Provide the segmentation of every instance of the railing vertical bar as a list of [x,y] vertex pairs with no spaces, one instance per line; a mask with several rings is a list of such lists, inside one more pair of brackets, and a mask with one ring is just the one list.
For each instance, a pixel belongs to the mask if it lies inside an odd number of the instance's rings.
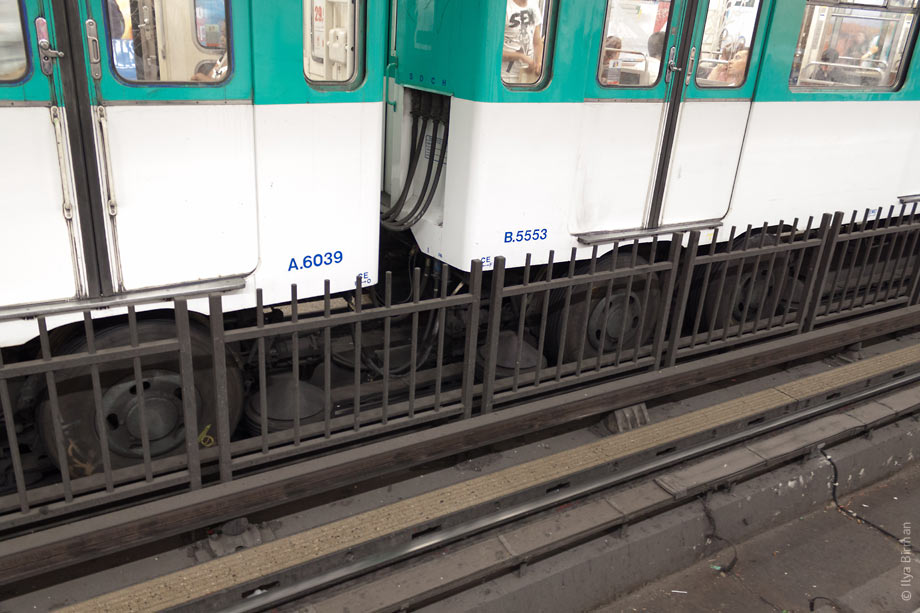
[[[681,333],[694,272],[696,267],[696,261],[699,244],[700,234],[699,230],[692,230],[689,235],[689,239],[685,257],[681,269],[676,275],[680,277],[677,281],[677,294],[675,307],[670,324],[671,332],[667,350],[667,360],[666,365],[670,367],[676,365],[678,343],[681,337]],[[663,326],[668,326],[668,322],[662,322]]]
[[[697,339],[704,309],[703,306],[709,287],[712,270],[713,265],[711,261],[707,261],[704,268],[703,279],[693,324],[690,346],[691,349],[696,347]],[[709,257],[715,255],[718,241],[718,233],[719,229],[715,227],[709,247]]]
[[[419,317],[419,313],[416,309],[412,314],[411,319],[412,323],[410,345],[409,395],[408,402],[408,415],[410,419],[414,418],[415,414],[416,393],[417,379],[417,366],[419,335],[418,336]],[[421,271],[419,267],[415,267],[413,271],[413,283],[412,296],[413,304],[417,306],[420,302]],[[429,317],[434,317],[433,312],[429,312]]]
[[[98,364],[92,364],[90,369],[93,391],[94,411],[96,426],[99,437],[106,491],[111,492],[114,488],[114,481],[112,471],[111,455],[109,447],[108,426],[105,418],[102,393],[100,370]],[[84,329],[87,345],[87,353],[91,355],[96,354],[96,345],[93,321],[89,311],[84,311]]]
[[[754,260],[752,271],[751,280],[745,297],[744,306],[742,310],[737,338],[741,338],[743,336],[751,301],[753,297],[753,291],[756,284],[761,265],[762,255],[758,253]],[[764,222],[763,226],[760,233],[760,241],[757,248],[763,249],[765,245],[767,236],[768,223]],[[753,332],[756,333],[757,321],[755,320],[754,328]]]
[[505,260],[504,256],[498,256],[494,260],[489,312],[489,318],[487,326],[487,349],[484,362],[482,412],[490,413],[493,407],[494,387],[496,376],[498,345],[500,334],[501,316],[505,275]]
[[[354,325],[354,367],[353,371],[354,377],[353,388],[353,428],[356,432],[360,430],[361,390],[361,369],[362,341],[363,327],[361,321],[357,321]],[[355,280],[354,301],[354,309],[355,313],[362,313],[362,275],[357,275]]]
[[622,306],[623,317],[621,321],[617,338],[617,345],[614,362],[614,367],[619,367],[621,362],[624,345],[624,340],[629,310],[629,303],[635,276],[635,269],[637,265],[639,244],[637,239],[632,243],[629,265],[630,274],[627,279],[627,283]]
[[[897,268],[897,261],[905,246],[906,238],[907,238],[903,232],[898,232],[890,235],[891,238],[890,247],[888,251],[888,258],[884,261],[875,293],[873,302],[877,304],[881,292],[882,286],[886,279],[888,266],[890,262],[892,266],[892,277]],[[906,204],[902,204],[900,213],[894,225],[899,228],[902,226],[906,208]],[[897,251],[898,255],[893,257],[897,249],[899,243],[901,249]],[[888,292],[886,288],[886,296]]]
[[[856,306],[856,302],[860,295],[860,288],[863,287],[863,279],[867,272],[873,249],[873,245],[878,237],[874,235],[870,235],[860,239],[861,243],[865,244],[865,249],[855,283],[856,288],[852,295],[848,309],[854,309]],[[875,219],[866,219],[861,229],[866,230],[869,226],[876,227],[880,216],[877,214]],[[865,282],[865,291],[868,292],[871,279],[867,278]],[[865,218],[868,218],[869,211],[867,208]]]
[[[852,250],[852,255],[843,284],[843,289],[839,303],[835,311],[829,306],[828,312],[834,311],[835,313],[839,313],[843,312],[845,303],[847,299],[847,294],[852,282],[852,275],[857,268],[857,264],[863,245],[864,239],[859,238],[855,239],[850,239],[850,243],[855,242],[855,249]],[[868,208],[864,213],[862,223],[855,223],[855,216],[851,223],[847,233],[853,233],[858,231],[860,227],[864,227],[868,219]],[[859,278],[857,277],[855,286],[851,295],[854,299],[858,292]],[[857,212],[854,211],[854,217]]]
[[[442,306],[438,308],[438,338],[437,343],[435,392],[434,403],[434,411],[437,412],[441,409],[441,395],[442,389],[444,349],[445,342],[446,308]],[[443,263],[441,271],[441,286],[439,294],[443,301],[448,297],[449,289],[449,274],[450,270],[449,265]]]
[[817,264],[811,267],[807,275],[806,292],[803,302],[807,309],[804,317],[800,323],[800,332],[807,332],[813,329],[818,309],[822,299],[823,288],[826,286],[827,276],[836,246],[844,213],[837,212],[832,216],[826,213],[822,217],[822,222],[819,228],[819,235],[822,239]]
[[[300,357],[299,336],[299,332],[293,332],[291,336],[292,358],[292,374],[293,384],[292,388],[293,394],[293,442],[295,446],[299,446],[301,442],[301,421],[300,398]],[[299,319],[299,314],[298,291],[296,284],[291,284],[290,292],[291,300],[291,322],[296,323]]]
[[[764,308],[769,300],[769,294],[768,290],[772,281],[777,258],[777,252],[773,251],[770,256],[765,277],[765,284],[758,307],[755,313],[753,332],[756,335],[761,326],[761,320]],[[777,245],[782,245],[782,230],[785,224],[782,218],[777,225]],[[777,288],[773,288],[775,293]]]
[[909,246],[906,250],[904,257],[904,265],[900,276],[898,276],[897,283],[897,289],[894,293],[894,298],[898,298],[904,288],[905,281],[909,278],[910,270],[911,254],[914,254],[914,260],[917,261],[916,252],[918,237],[920,237],[920,230],[912,230],[910,233],[910,241]]
[[[605,343],[607,335],[607,331],[606,327],[609,320],[610,306],[614,279],[612,278],[607,281],[604,301],[603,330],[600,337],[596,355],[596,359],[595,372],[600,371],[604,355]],[[611,257],[611,261],[610,272],[615,273],[617,269],[617,264],[619,249],[619,241],[614,241],[612,249],[610,253]]]
[[475,379],[475,372],[481,302],[482,268],[481,260],[476,259],[471,261],[470,282],[470,303],[468,313],[468,327],[464,355],[462,403],[463,403],[464,418],[470,418],[472,414],[473,390]]
[[[56,450],[58,458],[65,498],[66,502],[71,502],[73,498],[70,475],[70,462],[64,444],[64,438],[60,408],[54,372],[50,370],[45,373],[45,379],[49,397]],[[49,336],[45,317],[38,317],[38,322],[42,359],[47,361],[52,358]]]
[[[525,322],[527,310],[529,305],[530,293],[528,292],[521,295],[517,333],[517,346],[514,370],[512,384],[512,392],[517,392],[519,387],[519,381],[524,340]],[[531,254],[527,253],[525,259],[525,264],[523,274],[523,286],[528,286],[530,278],[531,266]]]
[[672,267],[666,271],[657,318],[658,329],[653,347],[653,354],[654,358],[653,369],[660,369],[666,339],[668,324],[670,318],[671,298],[675,290],[682,252],[683,233],[672,233],[668,259]]
[[[645,337],[645,327],[647,306],[649,302],[651,294],[652,278],[653,272],[647,272],[645,275],[644,284],[645,288],[643,294],[640,309],[639,320],[636,333],[633,360],[634,364],[638,365],[643,342]],[[655,235],[652,240],[650,249],[649,266],[655,265],[657,256],[659,236]]]
[[569,320],[569,314],[574,286],[574,282],[577,257],[577,249],[572,247],[567,275],[568,281],[565,291],[564,303],[562,313],[562,322],[559,328],[557,359],[555,367],[555,381],[560,381],[564,359],[567,331]]
[[224,325],[222,303],[222,299],[219,294],[209,295],[209,314],[212,345],[212,354],[217,412],[217,424],[220,480],[224,482],[232,481],[232,471],[230,447],[229,410],[228,390],[226,360],[226,349],[224,337]]
[[176,299],[174,303],[175,309],[174,313],[179,343],[180,372],[182,388],[183,417],[185,430],[187,465],[191,489],[200,489],[202,484],[199,451],[197,412],[197,408],[195,400],[195,389],[193,357],[187,301],[183,299]]
[[[781,263],[779,267],[780,272],[780,282],[774,293],[774,298],[769,308],[769,316],[765,330],[772,329],[779,306],[786,290],[790,260],[796,253],[801,253],[802,249],[785,251],[781,256]],[[790,238],[788,244],[792,246],[795,242],[799,219],[795,217],[790,232]],[[795,290],[794,281],[791,290]]]
[[[869,295],[872,290],[872,284],[874,280],[877,267],[881,260],[882,254],[885,249],[886,240],[890,237],[886,235],[879,235],[878,247],[869,273],[867,287],[860,305],[860,307],[866,306]],[[893,206],[892,206],[887,217],[882,223],[882,228],[887,229],[890,225],[892,220]],[[873,298],[873,302],[868,304],[874,304],[876,298]],[[877,299],[877,291],[875,295]]]
[[[903,256],[912,232],[899,232],[896,236],[895,244],[900,246],[896,249],[896,254],[891,260],[891,272],[887,276],[887,280],[884,296],[881,300],[885,302],[889,301],[891,297],[891,292],[894,285],[898,270],[898,265]],[[883,281],[886,276],[883,274]]]
[[[791,309],[791,307],[797,286],[800,273],[807,257],[807,248],[804,248],[799,251],[793,273],[790,277],[794,283],[790,298],[785,304],[782,317],[780,320],[780,326],[786,325]],[[808,240],[814,223],[814,218],[810,215],[803,234],[803,240]],[[804,300],[804,290],[799,304],[798,317],[804,317],[804,312],[807,306]],[[819,246],[815,255],[816,258],[820,256],[820,251],[821,247]]]
[[[132,361],[139,420],[145,478],[146,482],[152,481],[153,477],[150,446],[149,427],[147,420],[143,377],[141,361],[139,357],[134,357]],[[139,342],[137,325],[136,308],[129,304],[128,309],[129,333],[131,347],[137,349]]]
[[[534,387],[538,387],[542,379],[542,357],[544,353],[546,329],[551,291],[548,289],[543,292],[540,323],[538,333],[537,364],[534,379]],[[550,250],[546,267],[546,283],[551,282],[553,278],[554,256],[554,250]]]
[[[853,211],[850,221],[846,225],[846,231],[842,228],[838,236],[839,255],[838,260],[838,264],[833,274],[829,287],[829,292],[825,314],[829,315],[832,312],[836,294],[838,290],[841,292],[840,297],[841,305],[843,301],[846,293],[846,284],[842,288],[838,288],[839,277],[842,273],[847,257],[847,253],[851,245],[851,240],[846,238],[846,234],[852,231],[855,221],[857,213]],[[833,263],[833,256],[831,260]]]
[[333,362],[332,364],[331,349],[332,344],[331,335],[331,326],[327,323],[331,315],[331,288],[330,279],[324,280],[324,309],[323,313],[326,324],[323,328],[323,348],[324,352],[323,371],[324,405],[324,437],[327,439],[331,437],[332,403],[332,387],[331,382]]
[[[267,370],[266,341],[264,334],[257,339],[259,400],[260,429],[262,449],[262,453],[268,453],[269,448],[268,435],[267,390],[267,379],[266,368]],[[264,329],[264,321],[265,317],[262,288],[256,290],[256,325],[260,330]]]
[[748,256],[746,254],[749,248],[752,226],[748,225],[743,235],[743,241],[740,251],[742,255],[738,262],[737,275],[732,290],[730,299],[724,317],[721,341],[726,342],[733,317],[734,309],[741,287],[741,283]]
[[382,424],[387,425],[389,417],[390,372],[391,348],[391,318],[388,313],[392,306],[392,272],[388,270],[385,274],[385,286],[384,290],[385,294],[384,303],[387,315],[384,319],[384,338],[383,359],[382,420]]
[[585,341],[587,334],[594,285],[593,278],[596,273],[597,256],[598,248],[595,244],[592,250],[592,255],[589,264],[589,268],[588,275],[589,281],[586,287],[583,314],[583,324],[581,327],[577,349],[577,359],[575,377],[581,376]]
[[[7,441],[9,446],[18,498],[21,512],[26,514],[29,510],[29,506],[27,490],[14,419],[14,412],[7,379],[0,377],[0,406],[6,427]],[[108,482],[111,478],[111,470],[108,471],[107,475],[107,489],[111,491]],[[0,351],[0,371],[2,371],[4,362]]]
[[[709,322],[706,343],[707,347],[711,345],[714,339],[716,321],[718,317],[719,307],[713,308],[709,314]],[[714,295],[717,301],[722,294],[727,276],[728,269],[731,261],[727,260],[718,265],[721,271],[716,293]],[[733,252],[736,230],[736,226],[732,226],[730,231],[726,249],[727,254]],[[704,305],[706,299],[704,296]]]

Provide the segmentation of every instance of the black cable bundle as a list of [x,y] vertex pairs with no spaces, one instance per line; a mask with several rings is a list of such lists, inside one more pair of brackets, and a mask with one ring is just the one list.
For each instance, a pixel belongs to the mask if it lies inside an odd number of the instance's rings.
[[[405,231],[415,225],[429,210],[440,182],[447,152],[449,124],[450,97],[425,92],[413,92],[411,114],[413,118],[410,159],[406,178],[400,196],[392,206],[381,214],[381,224],[387,229],[393,231]],[[429,122],[433,123],[432,143],[425,176],[420,194],[409,212],[403,215],[409,191],[415,176],[425,143]],[[435,150],[439,133],[443,125],[443,134],[436,169],[435,166]]]

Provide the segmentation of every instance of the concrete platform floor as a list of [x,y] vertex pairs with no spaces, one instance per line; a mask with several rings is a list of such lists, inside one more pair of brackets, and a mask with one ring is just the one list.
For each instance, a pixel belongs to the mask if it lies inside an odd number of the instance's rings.
[[[782,612],[907,613],[920,611],[920,556],[904,552],[902,546],[869,526],[847,517],[831,506],[804,516],[736,545],[737,562],[728,574],[719,571],[732,561],[733,554],[731,546],[683,571],[666,577],[597,609],[593,613],[647,612],[652,613],[715,612],[778,613]],[[846,507],[902,538],[912,537],[914,549],[920,549],[920,465],[913,464],[890,478],[841,499]]]

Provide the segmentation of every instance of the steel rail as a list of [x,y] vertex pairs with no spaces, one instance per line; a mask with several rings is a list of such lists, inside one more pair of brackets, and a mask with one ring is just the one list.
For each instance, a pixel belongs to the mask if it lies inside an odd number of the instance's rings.
[[[249,597],[235,605],[222,608],[225,613],[253,613],[290,602],[306,595],[449,544],[527,517],[554,507],[574,502],[607,489],[633,481],[688,460],[696,459],[724,448],[775,432],[792,425],[800,424],[849,405],[869,400],[906,386],[920,382],[920,373],[915,373],[755,426],[743,431],[704,443],[617,473],[549,493],[539,499],[515,505],[461,524],[440,530],[428,536],[423,536],[375,555],[366,557],[349,564],[285,587]],[[871,427],[876,428],[920,410],[920,404],[911,410]],[[818,446],[834,441],[834,435],[829,435]]]

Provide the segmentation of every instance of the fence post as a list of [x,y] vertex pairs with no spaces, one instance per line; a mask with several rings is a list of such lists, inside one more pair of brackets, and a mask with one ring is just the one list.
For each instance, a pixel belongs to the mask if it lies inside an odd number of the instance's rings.
[[193,351],[191,346],[190,325],[187,303],[186,299],[175,299],[174,304],[175,308],[174,312],[179,342],[180,371],[182,387],[183,421],[185,429],[187,463],[191,490],[200,489],[202,484],[199,452],[197,412],[196,414]]
[[229,414],[229,407],[226,362],[226,349],[224,337],[224,327],[222,305],[222,297],[218,294],[211,294],[209,298],[209,314],[212,348],[212,362],[215,391],[219,462],[220,482],[229,482],[232,478],[230,447]]
[[[670,327],[671,332],[667,353],[667,366],[675,366],[678,342],[681,336],[681,331],[693,276],[699,243],[700,233],[697,229],[690,233],[689,241],[686,251],[686,257],[683,263],[673,317]],[[667,320],[660,322],[666,327]]]
[[832,216],[826,212],[822,217],[822,221],[819,227],[819,235],[821,242],[818,254],[813,264],[809,268],[806,280],[806,292],[801,305],[802,318],[799,329],[799,333],[808,332],[813,329],[824,286],[837,242],[844,214],[838,211]]
[[[488,413],[492,411],[498,347],[500,333],[502,305],[505,274],[505,258],[501,256],[496,256],[493,271],[491,293],[489,300],[489,318],[487,324],[487,350],[484,362],[484,380],[482,404],[483,413]],[[517,340],[522,343],[522,338]]]
[[653,347],[653,354],[654,358],[653,369],[656,370],[660,368],[663,350],[666,337],[672,299],[677,273],[680,263],[683,237],[683,233],[673,233],[671,239],[671,244],[668,259],[671,264],[671,268],[665,272],[665,278],[662,284],[661,301],[657,320],[658,326]]
[[464,419],[472,416],[472,403],[475,372],[481,301],[482,267],[481,259],[472,260],[469,280],[470,302],[468,312],[468,324],[464,355],[462,402]]

